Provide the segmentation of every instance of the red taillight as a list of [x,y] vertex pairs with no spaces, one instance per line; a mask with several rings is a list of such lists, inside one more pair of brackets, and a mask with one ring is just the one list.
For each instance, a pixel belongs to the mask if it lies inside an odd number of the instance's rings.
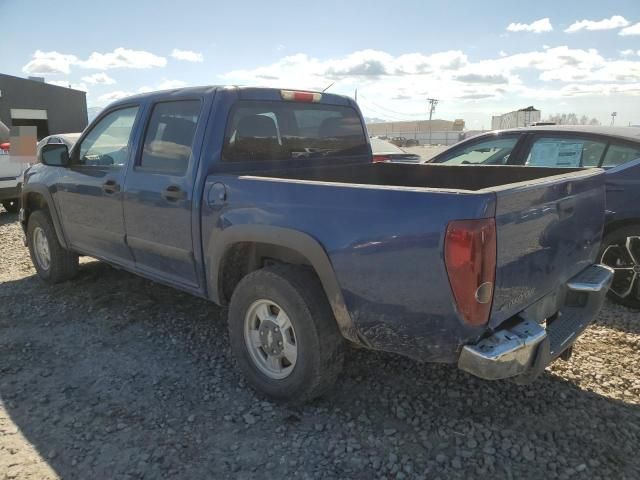
[[391,157],[386,155],[373,155],[373,163],[377,163],[388,162],[391,160]]
[[451,286],[458,309],[464,321],[471,325],[484,325],[488,322],[493,296],[496,265],[496,228],[494,218],[487,219],[451,221],[447,228],[444,250],[445,254],[445,263]]
[[281,90],[281,96],[283,100],[292,101],[303,102],[316,103],[320,101],[322,97],[322,93],[313,92],[297,91],[285,90]]

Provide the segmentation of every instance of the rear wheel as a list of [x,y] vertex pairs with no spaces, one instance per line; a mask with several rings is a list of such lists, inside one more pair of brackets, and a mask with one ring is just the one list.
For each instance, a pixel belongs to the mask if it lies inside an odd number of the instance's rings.
[[7,212],[12,213],[18,213],[20,208],[20,203],[18,199],[15,199],[11,200],[5,200],[1,202],[3,206]]
[[306,269],[290,266],[278,266],[261,269],[246,276],[235,289],[230,303],[228,320],[231,346],[235,357],[249,384],[257,391],[277,401],[289,403],[301,403],[321,395],[333,385],[342,368],[344,353],[344,343],[321,285],[316,276]]
[[615,302],[636,309],[640,309],[640,226],[628,226],[613,231],[605,236],[600,256],[600,262],[614,269],[614,278],[608,296]]
[[78,268],[78,255],[64,248],[59,242],[49,215],[46,210],[37,210],[29,216],[27,232],[27,241],[32,262],[40,278],[50,283],[58,283],[72,278],[76,275]]

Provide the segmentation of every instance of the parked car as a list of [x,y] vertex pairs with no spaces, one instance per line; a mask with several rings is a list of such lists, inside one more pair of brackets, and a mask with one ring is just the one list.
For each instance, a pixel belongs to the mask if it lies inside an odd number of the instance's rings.
[[61,134],[51,135],[44,138],[37,143],[37,149],[39,152],[43,145],[50,144],[65,144],[70,150],[82,133],[68,133],[66,134]]
[[114,102],[96,118],[69,152],[66,145],[44,145],[37,163],[25,175],[21,221],[36,271],[43,280],[53,283],[73,278],[78,269],[78,255],[89,255],[145,277],[227,306],[231,348],[250,386],[277,401],[300,402],[322,394],[333,384],[342,367],[346,341],[372,349],[394,352],[422,361],[457,363],[459,368],[482,378],[532,380],[555,358],[569,355],[572,344],[598,313],[613,273],[595,264],[604,218],[604,176],[601,170],[534,169],[521,167],[473,168],[374,163],[361,114],[354,100],[333,94],[259,88],[205,87],[143,94]]
[[421,159],[420,155],[408,153],[395,145],[388,141],[373,137],[370,141],[373,157],[373,162],[394,162],[415,163],[419,163]]
[[393,144],[399,147],[402,147],[406,145],[407,139],[404,137],[394,137],[389,141]]
[[609,296],[613,301],[632,308],[640,309],[640,128],[634,127],[538,126],[493,132],[477,136],[456,145],[434,157],[429,163],[477,165],[520,165],[557,168],[600,167],[606,169],[607,197],[607,212],[604,238],[599,258],[602,263],[614,269],[615,275]]
[[20,193],[22,181],[22,174],[27,165],[12,160],[7,148],[7,154],[0,154],[0,202],[7,212],[12,213],[18,213],[20,206]]

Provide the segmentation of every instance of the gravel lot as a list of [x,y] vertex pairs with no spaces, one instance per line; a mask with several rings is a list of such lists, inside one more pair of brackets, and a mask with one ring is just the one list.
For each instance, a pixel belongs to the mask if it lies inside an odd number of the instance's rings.
[[35,278],[16,217],[0,211],[0,479],[227,478],[466,478],[539,478],[640,479],[640,314],[609,304],[579,342],[570,362],[557,362],[531,386],[481,382],[449,366],[421,365],[392,355],[355,350],[349,353],[344,373],[331,395],[302,408],[285,408],[262,400],[245,387],[230,355],[223,309],[86,258],[77,280],[51,287]]

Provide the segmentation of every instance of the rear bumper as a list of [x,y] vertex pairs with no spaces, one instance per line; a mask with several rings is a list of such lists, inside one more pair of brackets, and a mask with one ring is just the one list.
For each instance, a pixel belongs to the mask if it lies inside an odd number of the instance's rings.
[[517,316],[507,322],[508,326],[496,331],[490,336],[473,345],[464,346],[458,360],[459,368],[483,379],[494,380],[515,377],[524,382],[533,380],[554,360],[573,344],[578,337],[594,319],[600,310],[613,277],[613,271],[604,265],[592,265],[571,279],[564,289],[564,304],[553,319],[547,319],[546,325],[542,325],[533,320]]

